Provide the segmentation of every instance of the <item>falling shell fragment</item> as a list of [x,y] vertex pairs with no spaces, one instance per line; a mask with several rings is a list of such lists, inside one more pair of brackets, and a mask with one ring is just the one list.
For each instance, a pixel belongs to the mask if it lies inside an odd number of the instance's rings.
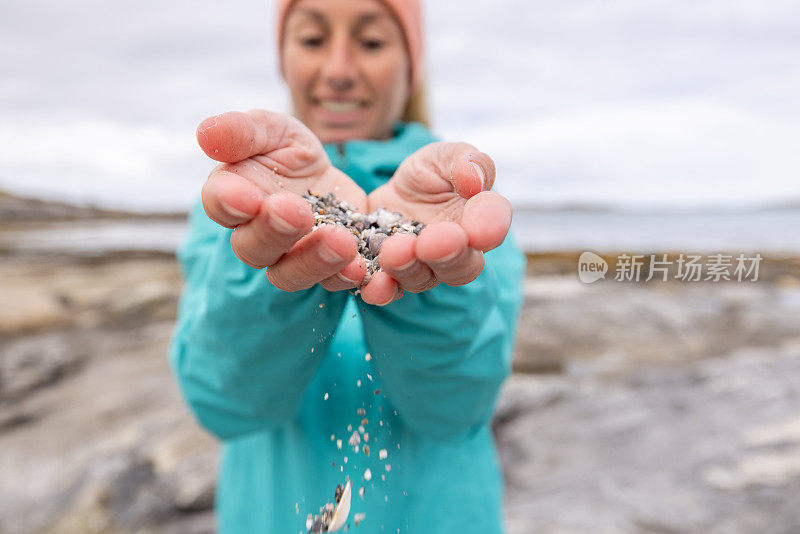
[[419,235],[425,225],[417,220],[405,221],[402,214],[390,211],[384,208],[380,208],[369,214],[363,214],[354,207],[346,202],[337,198],[335,194],[331,192],[322,194],[310,191],[304,197],[310,204],[314,213],[315,223],[314,230],[324,225],[336,225],[345,227],[357,238],[359,255],[364,259],[367,267],[367,273],[363,283],[367,283],[373,274],[379,270],[378,256],[385,239],[394,234],[403,233]]
[[334,497],[334,503],[326,503],[320,510],[320,514],[312,518],[310,513],[306,521],[306,527],[309,534],[314,534],[328,532],[334,532],[340,530],[345,524],[350,511],[351,495],[351,481],[347,480],[345,486],[337,485]]

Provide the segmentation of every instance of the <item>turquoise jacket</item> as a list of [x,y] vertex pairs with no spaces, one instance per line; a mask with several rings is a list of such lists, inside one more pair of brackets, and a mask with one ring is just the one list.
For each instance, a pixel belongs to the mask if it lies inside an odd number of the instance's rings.
[[[186,281],[169,358],[184,397],[202,426],[223,442],[216,504],[218,528],[222,534],[264,534],[305,533],[306,516],[333,499],[334,488],[349,477],[353,485],[350,532],[495,534],[503,531],[501,474],[489,423],[500,385],[509,372],[521,295],[524,258],[510,239],[486,255],[486,269],[473,283],[459,288],[443,285],[422,294],[405,294],[401,300],[384,307],[369,306],[346,291],[331,293],[319,286],[295,293],[279,291],[269,283],[263,271],[246,266],[233,254],[229,242],[231,231],[210,221],[199,203],[191,213],[189,234],[178,254]],[[368,192],[387,181],[407,155],[435,140],[426,128],[414,123],[399,126],[389,141],[349,141],[340,148],[326,147],[332,162]],[[349,437],[363,426],[358,454],[348,444]],[[364,512],[364,521],[355,528],[353,516]]]

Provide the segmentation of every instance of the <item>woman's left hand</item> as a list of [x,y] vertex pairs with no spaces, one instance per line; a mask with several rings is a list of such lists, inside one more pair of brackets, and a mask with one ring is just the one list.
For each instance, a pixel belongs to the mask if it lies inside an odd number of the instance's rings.
[[379,261],[381,268],[361,290],[362,299],[369,304],[386,305],[400,298],[404,290],[415,293],[426,291],[443,282],[452,286],[466,285],[476,279],[484,267],[483,253],[501,245],[509,230],[512,217],[512,206],[506,198],[490,190],[495,180],[495,166],[491,158],[467,143],[450,143],[440,142],[425,146],[406,159],[389,182],[373,191],[367,199],[369,211],[382,207],[394,212],[401,212],[406,219],[417,219],[427,225],[418,237],[413,234],[396,234],[385,240],[380,249]]

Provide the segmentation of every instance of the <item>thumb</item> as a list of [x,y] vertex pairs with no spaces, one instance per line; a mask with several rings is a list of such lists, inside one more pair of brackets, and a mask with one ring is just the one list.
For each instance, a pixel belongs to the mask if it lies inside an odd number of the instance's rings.
[[496,170],[495,165],[491,157],[484,153],[465,143],[460,143],[454,149],[452,156],[451,176],[450,180],[456,192],[462,197],[468,199],[483,191],[490,191],[495,181]]
[[201,122],[197,129],[197,140],[203,151],[212,159],[226,163],[235,163],[257,155],[269,155],[275,162],[291,167],[299,162],[306,163],[324,152],[321,144],[314,134],[298,120],[290,115],[259,110],[252,110],[245,113],[236,111],[210,117]]

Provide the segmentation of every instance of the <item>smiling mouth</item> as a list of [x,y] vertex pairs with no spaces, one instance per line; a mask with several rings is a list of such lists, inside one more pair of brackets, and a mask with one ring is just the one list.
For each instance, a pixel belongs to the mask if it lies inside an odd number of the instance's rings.
[[366,107],[368,103],[361,101],[342,101],[323,99],[312,99],[313,104],[324,110],[335,113],[348,113],[360,110]]

